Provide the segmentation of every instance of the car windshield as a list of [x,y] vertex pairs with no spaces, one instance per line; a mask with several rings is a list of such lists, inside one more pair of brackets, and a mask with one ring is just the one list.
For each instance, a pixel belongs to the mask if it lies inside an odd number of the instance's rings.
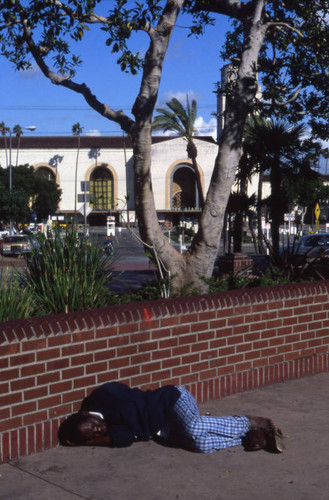
[[303,245],[309,247],[314,247],[322,245],[328,245],[329,243],[329,237],[327,234],[326,236],[322,235],[313,235],[305,238],[306,239],[300,243]]
[[28,239],[26,237],[22,236],[8,236],[10,237],[5,237],[3,241],[5,242],[3,243],[20,243],[28,241]]

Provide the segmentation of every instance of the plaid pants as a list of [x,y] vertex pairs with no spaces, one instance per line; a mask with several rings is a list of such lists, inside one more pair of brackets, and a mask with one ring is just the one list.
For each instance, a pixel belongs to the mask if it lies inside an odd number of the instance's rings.
[[229,447],[235,446],[241,444],[242,440],[249,428],[249,422],[247,417],[243,416],[218,417],[208,416],[201,416],[196,402],[192,395],[183,386],[176,386],[181,394],[174,406],[172,412],[169,422],[169,435],[170,439],[174,439],[179,445],[190,450],[202,453],[211,453]]

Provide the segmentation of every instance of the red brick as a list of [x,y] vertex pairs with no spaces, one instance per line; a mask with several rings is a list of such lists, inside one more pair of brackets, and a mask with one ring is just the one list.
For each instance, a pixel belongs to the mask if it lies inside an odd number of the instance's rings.
[[55,406],[57,406],[61,404],[61,395],[56,395],[54,396],[53,396],[45,398],[40,398],[38,401],[38,410],[45,409]]
[[[150,362],[151,360],[151,353],[141,353],[143,354],[139,354],[132,356],[131,355],[130,361],[131,365],[144,364],[142,363]],[[158,353],[161,354],[163,353]],[[161,359],[160,357],[159,359]]]
[[244,359],[246,360],[250,360],[259,358],[261,354],[260,350],[254,350],[244,353]]
[[171,337],[161,341],[160,339],[159,344],[159,349],[161,349],[169,347],[177,346],[178,344],[178,338],[176,337]]
[[92,386],[96,385],[96,380],[95,375],[91,375],[77,379],[73,381],[73,385],[75,389],[77,388],[86,387],[92,385]]
[[41,387],[36,387],[35,389],[27,390],[24,391],[24,400],[26,401],[32,399],[38,399],[47,395],[48,393],[48,388],[45,386]]
[[212,330],[220,329],[226,327],[226,319],[215,319],[217,320],[210,321],[209,325],[209,329]]
[[199,322],[197,323],[192,323],[190,327],[190,331],[193,332],[206,332],[209,330],[209,326],[207,322]]
[[209,343],[210,350],[223,347],[224,345],[225,347],[227,343],[227,339],[225,338],[221,338],[214,340]]
[[84,352],[85,345],[82,343],[78,344],[71,344],[67,346],[62,347],[61,351],[61,355],[64,357],[73,355],[80,354]]
[[235,317],[228,318],[227,323],[228,327],[233,326],[235,326],[240,325],[245,323],[245,319],[244,317],[234,316]]
[[170,358],[162,360],[161,365],[161,369],[164,369],[176,366],[180,364],[180,362],[179,358]]
[[27,436],[27,432],[25,427],[20,429],[19,428],[18,434],[19,432],[19,456],[23,456],[27,454],[27,442],[26,444]]
[[145,342],[147,343],[142,343],[138,345],[138,352],[145,352],[152,351],[158,348],[158,343],[156,342]]
[[87,365],[86,364],[85,371],[86,369],[86,374],[96,373],[104,371],[108,370],[107,369],[107,363],[106,361],[102,361],[102,362],[95,363],[91,363]]
[[184,366],[194,363],[198,362],[200,359],[200,355],[199,353],[195,353],[193,354],[189,354],[181,357],[181,364]]
[[28,401],[30,402],[25,402],[21,404],[17,405],[12,405],[11,412],[12,410],[12,416],[17,416],[36,411],[37,407],[37,405],[36,401]]
[[27,453],[30,454],[34,453],[35,451],[35,429],[32,425],[28,427],[27,432],[28,449]]
[[49,394],[54,394],[58,393],[61,394],[66,391],[68,391],[73,388],[72,387],[73,385],[71,380],[67,380],[69,381],[61,381],[57,383],[51,384],[49,387]]
[[[141,374],[141,367],[139,366],[131,366],[133,367],[128,367],[120,369],[119,374],[120,372],[120,378],[127,377],[135,376]],[[150,370],[145,369],[145,373],[147,371],[153,371],[149,369]],[[144,371],[143,372],[144,374]]]
[[190,353],[191,349],[191,346],[189,345],[184,345],[172,349],[172,355],[173,357],[178,356],[185,354]]
[[171,377],[171,370],[162,370],[161,372],[153,373],[151,374],[151,378],[152,382],[162,382],[164,378],[165,379]]
[[191,348],[192,352],[201,351],[209,350],[208,349],[208,344],[210,344],[206,341],[204,342],[200,342],[200,341],[192,345]]
[[22,342],[22,350],[23,352],[28,351],[36,351],[44,349],[48,348],[47,347],[47,340],[45,339],[40,339],[36,340],[33,340]]
[[120,368],[124,367],[129,366],[130,362],[130,358],[128,357],[126,358],[120,358],[114,359],[109,361],[109,368],[113,370],[113,369]]
[[188,384],[198,381],[199,375],[200,374],[190,374],[181,377],[181,382],[180,384],[185,386]]
[[179,323],[179,319],[178,315],[176,316],[172,316],[164,318],[161,318],[160,325],[161,328],[171,326],[177,325]]
[[33,353],[24,353],[26,354],[15,355],[10,357],[10,366],[13,367],[26,364],[33,364],[35,361],[35,354]]
[[[161,363],[158,361],[154,362],[148,363],[142,365],[141,367],[142,373],[146,373],[154,371],[157,371],[161,369]],[[123,370],[120,370],[120,374],[121,372]]]
[[48,337],[48,346],[51,347],[57,346],[61,346],[65,344],[71,343],[72,339],[72,334],[60,334],[62,335],[52,337]]
[[125,345],[129,344],[130,338],[128,335],[126,336],[120,336],[110,337],[108,343],[110,348],[112,347],[116,347]]
[[107,370],[107,372],[105,373],[101,373],[96,375],[97,385],[100,385],[107,382],[114,380],[118,380],[119,378],[119,371],[117,370]]
[[10,411],[9,407],[5,407],[7,408],[1,408],[0,411],[0,420],[4,420],[9,418],[10,416]]
[[197,336],[194,334],[189,334],[187,335],[181,335],[179,338],[179,345],[192,344],[196,343],[197,341]]
[[180,317],[180,323],[183,324],[188,323],[199,324],[199,322],[198,313],[194,313],[185,314]]
[[20,392],[16,392],[18,393],[8,393],[10,394],[0,396],[0,407],[5,406],[3,407],[10,406],[16,403],[20,403],[22,400],[22,393]]
[[243,342],[244,340],[244,336],[242,335],[235,335],[227,339],[227,345],[239,344]]
[[146,331],[140,332],[134,332],[130,337],[130,342],[133,343],[146,342],[150,340],[151,340],[151,334],[153,339],[155,336],[155,334],[159,334],[158,328],[155,332]]
[[[87,353],[89,354],[83,354],[76,356],[71,357],[71,364],[72,366],[83,365],[88,365],[88,364],[93,362],[93,357],[92,353]],[[69,365],[69,359],[64,359],[60,361],[64,362],[63,363],[59,368],[67,368]]]
[[20,352],[21,352],[21,346],[23,343],[21,342],[19,343],[12,343],[8,345],[1,345],[1,357],[7,358],[11,356]]
[[46,365],[43,363],[37,363],[39,364],[35,364],[28,366],[22,367],[21,370],[21,376],[23,377],[35,375],[42,373],[44,373],[46,369]]
[[210,311],[202,311],[199,313],[199,317],[201,321],[202,321],[209,320],[207,321],[214,319],[212,318],[216,318],[216,312],[214,309],[213,311],[209,310]]
[[18,417],[11,418],[7,420],[0,422],[0,433],[2,433],[6,431],[18,428],[22,426],[22,417],[20,416],[16,416]]
[[52,447],[51,430],[51,425],[49,421],[43,423],[43,449],[46,450],[50,449]]
[[136,345],[128,345],[130,346],[121,347],[117,349],[117,356],[119,357],[126,356],[130,356],[137,353],[138,346]]
[[233,336],[237,335],[244,334],[248,333],[250,330],[250,325],[242,324],[244,325],[238,326],[233,328]]
[[47,369],[47,371],[62,370],[60,369],[67,368],[69,365],[69,360],[68,358],[64,358],[62,359],[55,360],[53,361],[49,361],[46,363]]
[[59,371],[55,372],[46,373],[37,377],[37,385],[41,385],[50,384],[59,381],[61,377],[61,375]]
[[18,434],[17,430],[13,430],[11,433],[10,439],[11,443],[11,459],[14,459],[18,457]]
[[36,378],[34,377],[31,377],[27,378],[23,378],[16,380],[12,381],[10,385],[11,389],[11,391],[19,391],[27,388],[34,387],[35,387],[36,383]]
[[239,371],[246,371],[251,369],[252,368],[252,364],[253,363],[249,362],[244,361],[246,362],[237,363],[235,368],[236,368],[237,373]]
[[169,358],[171,355],[171,349],[160,349],[149,354],[152,356],[152,360],[156,360],[160,359]]
[[37,424],[42,421],[47,419],[47,413],[44,409],[43,411],[41,411],[26,415],[23,418],[23,425],[25,426],[35,424]]
[[85,393],[84,388],[78,388],[80,389],[73,390],[67,393],[63,393],[62,397],[63,403],[66,403],[74,401],[83,401],[81,400],[85,397]]
[[225,366],[227,363],[227,358],[225,357],[218,357],[220,358],[213,359],[209,361],[209,366],[212,368],[216,367]]
[[151,374],[145,374],[141,375],[133,376],[131,379],[131,386],[134,387],[139,387],[145,384],[149,384],[151,381]]
[[235,364],[244,360],[244,356],[241,354],[236,354],[227,357],[227,364]]

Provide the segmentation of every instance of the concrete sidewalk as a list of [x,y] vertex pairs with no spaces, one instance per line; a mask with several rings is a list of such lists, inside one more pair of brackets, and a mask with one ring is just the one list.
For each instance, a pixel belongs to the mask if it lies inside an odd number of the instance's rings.
[[329,410],[329,374],[326,373],[216,400],[200,406],[201,412],[209,411],[214,415],[247,414],[258,414],[272,417],[276,424],[284,429],[286,449],[283,454],[274,455],[262,451],[250,453],[244,452],[240,446],[209,455],[197,454],[178,449],[166,448],[153,442],[137,443],[129,448],[118,449],[102,448],[58,448],[0,466],[0,499],[49,500],[99,499],[122,500],[140,499],[161,500],[217,500],[238,499],[255,500],[262,499],[327,500],[329,496],[329,435],[327,430]]

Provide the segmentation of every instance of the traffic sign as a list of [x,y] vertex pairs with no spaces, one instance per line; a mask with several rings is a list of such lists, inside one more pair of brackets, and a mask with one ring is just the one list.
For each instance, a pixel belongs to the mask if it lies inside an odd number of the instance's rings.
[[320,212],[320,207],[318,202],[315,207],[315,216],[316,220],[319,220]]

